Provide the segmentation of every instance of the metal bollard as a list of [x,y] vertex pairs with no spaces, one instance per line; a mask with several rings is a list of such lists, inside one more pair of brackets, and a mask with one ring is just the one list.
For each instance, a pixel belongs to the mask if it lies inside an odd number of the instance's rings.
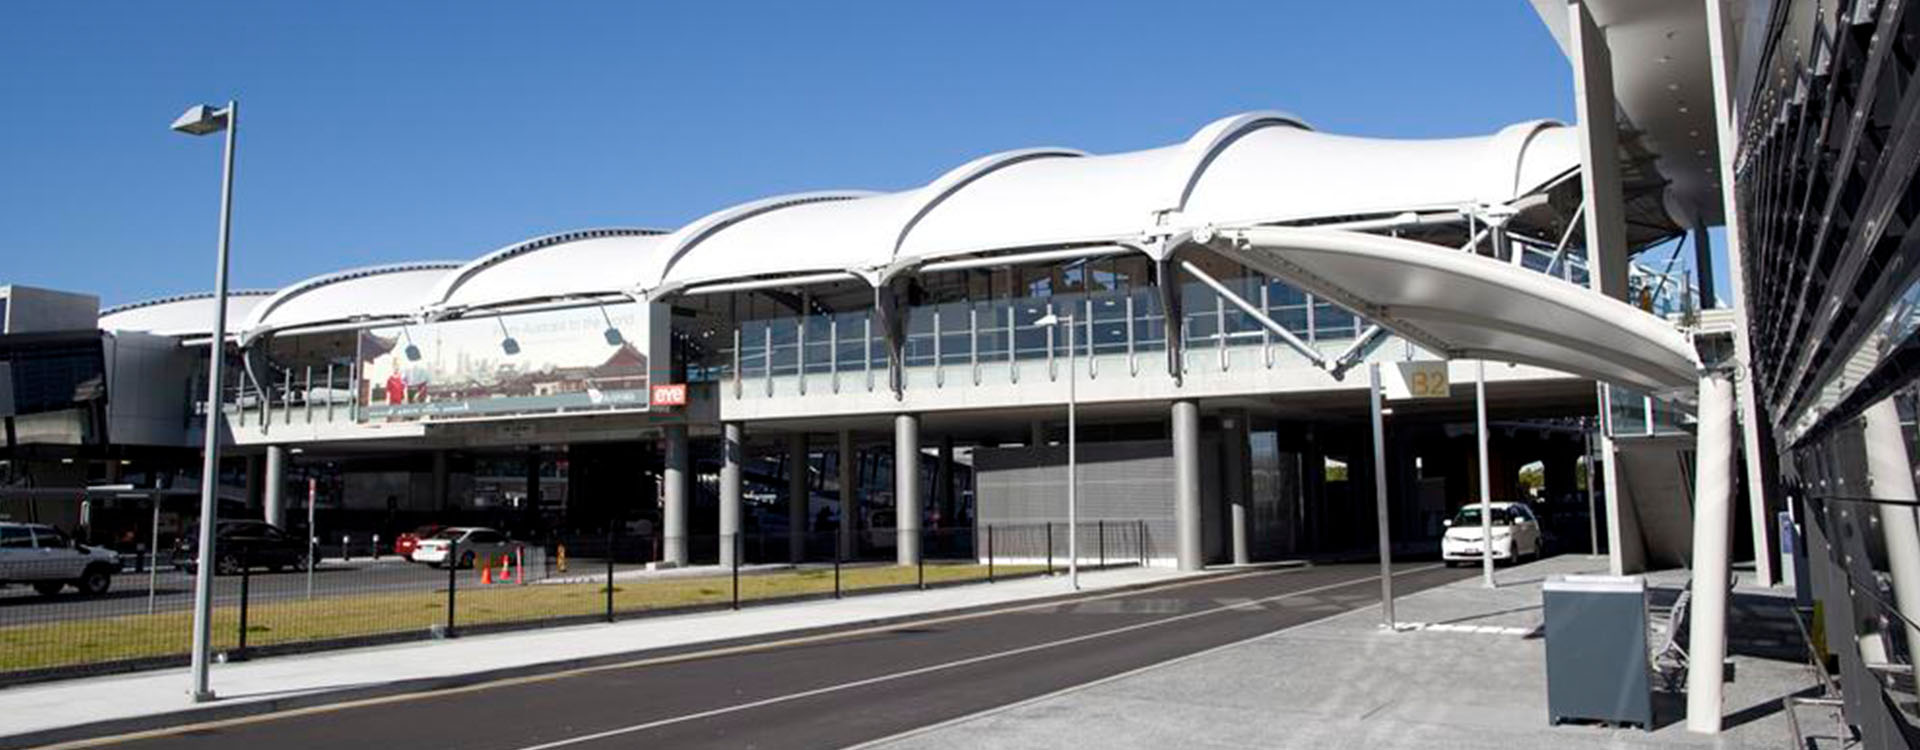
[[740,605],[739,590],[739,577],[740,559],[745,550],[739,533],[735,533],[733,543],[735,551],[733,556],[731,593],[732,599],[731,605],[733,610],[738,610]]
[[919,533],[920,540],[919,553],[916,557],[916,581],[917,587],[921,590],[925,590],[924,569],[927,545],[925,544],[926,533],[923,528]]
[[446,561],[448,573],[447,602],[447,618],[445,627],[444,636],[450,638],[455,636],[455,622],[458,561],[458,540],[451,540],[449,546]]
[[228,661],[244,661],[246,656],[250,590],[250,566],[243,560],[241,566],[241,583],[237,646],[234,652],[228,656]]
[[1053,543],[1051,529],[1051,521],[1045,523],[1046,570],[1048,576],[1053,575]]
[[839,543],[833,543],[834,553],[834,598],[839,600],[842,596],[841,567],[842,561],[842,557]]
[[987,579],[989,583],[993,583],[995,578],[994,573],[994,529],[990,524],[987,528]]
[[341,550],[341,557],[343,561],[351,560],[349,544],[350,540],[349,535],[343,534],[341,538],[340,546]]
[[614,598],[614,568],[615,534],[610,530],[607,537],[606,564],[605,617],[607,622],[611,623],[615,621]]
[[371,536],[371,558],[376,561],[380,559],[380,537],[377,533]]
[[1102,519],[1097,521],[1097,529],[1098,569],[1104,569],[1106,566],[1104,520]]

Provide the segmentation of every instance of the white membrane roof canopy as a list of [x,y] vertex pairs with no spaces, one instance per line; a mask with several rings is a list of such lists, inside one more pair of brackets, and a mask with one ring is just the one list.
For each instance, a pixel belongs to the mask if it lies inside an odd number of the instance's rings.
[[[98,328],[108,331],[136,331],[171,337],[210,337],[214,310],[214,296],[208,292],[114,306],[102,311]],[[231,291],[228,296],[227,315],[230,329],[246,318],[253,308],[273,295],[273,290]]]
[[877,280],[901,269],[967,254],[1121,243],[1153,252],[1154,238],[1201,225],[1306,220],[1502,203],[1522,197],[1575,170],[1580,165],[1571,129],[1549,121],[1522,122],[1489,136],[1419,140],[1364,138],[1318,133],[1294,116],[1279,112],[1251,112],[1211,122],[1183,143],[1146,150],[1094,156],[1063,148],[1038,148],[994,154],[955,168],[922,188],[888,194],[818,193],[767,199],[720,211],[671,235],[641,283],[640,293],[667,293],[690,286],[732,280],[841,272]]
[[665,233],[661,230],[610,228],[585,230],[550,235],[510,245],[471,261],[441,278],[426,297],[422,308],[430,316],[501,307],[543,300],[606,297],[622,294],[635,285]]
[[1679,393],[1691,390],[1698,382],[1698,358],[1687,336],[1664,320],[1594,291],[1483,256],[1390,237],[1327,229],[1260,227],[1230,231],[1209,246],[1241,262],[1347,306],[1402,336],[1450,356],[1535,364],[1647,390]]
[[410,318],[418,311],[420,300],[425,299],[445,275],[460,267],[460,263],[449,261],[430,261],[357,269],[319,276],[286,287],[252,309],[242,323],[235,327],[242,346],[260,336],[283,330],[373,321]]

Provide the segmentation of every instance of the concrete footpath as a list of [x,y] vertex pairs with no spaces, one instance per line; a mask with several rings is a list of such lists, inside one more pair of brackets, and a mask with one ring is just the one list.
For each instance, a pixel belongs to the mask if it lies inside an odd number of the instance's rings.
[[[463,637],[456,639],[278,657],[213,666],[210,680],[220,700],[194,705],[188,694],[190,675],[185,668],[21,686],[0,691],[0,748],[23,747],[64,740],[468,684],[518,675],[615,662],[634,654],[755,640],[802,631],[895,622],[920,616],[1044,599],[1069,594],[1064,575],[786,604],[751,606],[741,610],[649,617],[620,622]],[[1125,568],[1081,574],[1082,591],[1109,591],[1147,586],[1202,575],[1155,568]]]
[[[1791,595],[1779,590],[1738,588],[1730,614],[1732,679],[1725,691],[1727,732],[1717,737],[1689,733],[1683,726],[1684,696],[1657,692],[1654,731],[1582,725],[1548,726],[1540,583],[1550,575],[1605,572],[1605,559],[1568,555],[1498,572],[1499,589],[1488,590],[1478,577],[1398,598],[1396,611],[1402,630],[1387,632],[1375,605],[865,745],[890,750],[1089,747],[1108,748],[1546,748],[1565,750],[1630,747],[1780,748],[1792,744],[1780,701],[1786,695],[1815,693],[1815,678],[1790,620],[1780,621]],[[1649,574],[1650,600],[1665,605],[1685,580],[1684,570]],[[1833,718],[1802,708],[1801,723],[1812,734],[1836,735]]]

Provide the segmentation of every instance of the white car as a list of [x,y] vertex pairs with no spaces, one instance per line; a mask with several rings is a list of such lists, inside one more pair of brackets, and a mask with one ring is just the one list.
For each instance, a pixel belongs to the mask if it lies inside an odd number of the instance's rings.
[[452,563],[462,568],[472,567],[476,560],[496,560],[511,550],[511,544],[505,535],[493,529],[480,527],[452,527],[444,529],[430,537],[419,541],[413,552],[412,561],[439,567],[449,564],[449,554],[458,556]]
[[[1522,502],[1491,502],[1492,558],[1497,561],[1515,561],[1522,558],[1537,559],[1541,555],[1543,544],[1541,529],[1530,508]],[[1484,550],[1480,505],[1476,502],[1462,507],[1452,518],[1445,521],[1446,528],[1442,541],[1442,558],[1450,568],[1458,563],[1480,561]]]
[[113,575],[122,568],[118,555],[111,550],[83,545],[71,540],[51,525],[0,522],[0,584],[28,584],[44,596],[57,595],[66,585],[72,585],[86,595],[104,594],[110,587]]

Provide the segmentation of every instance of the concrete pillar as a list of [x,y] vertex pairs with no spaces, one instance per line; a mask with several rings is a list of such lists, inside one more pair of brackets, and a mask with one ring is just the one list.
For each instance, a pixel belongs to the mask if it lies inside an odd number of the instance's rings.
[[[1760,585],[1770,586],[1778,580],[1772,567],[1777,541],[1771,535],[1772,521],[1766,509],[1773,506],[1769,499],[1778,495],[1775,472],[1770,470],[1774,456],[1761,432],[1770,429],[1759,409],[1752,385],[1755,381],[1747,312],[1741,225],[1735,180],[1720,180],[1727,260],[1732,298],[1728,302],[1733,318],[1734,365],[1738,372],[1737,393],[1749,502],[1755,522],[1756,578]],[[1734,175],[1738,141],[1736,104],[1729,44],[1733,41],[1731,21],[1722,0],[1705,0],[1710,56],[1710,76],[1713,84],[1720,175]]]
[[663,538],[661,563],[670,566],[684,566],[688,564],[688,471],[689,463],[687,429],[685,425],[667,425],[665,429],[664,447],[665,451],[664,469],[662,478],[664,500],[662,512]]
[[1037,420],[1030,421],[1030,430],[1029,439],[1027,444],[1029,448],[1038,448],[1043,447],[1047,444],[1046,437],[1046,431],[1044,422]]
[[1175,516],[1178,566],[1180,570],[1200,570],[1204,565],[1200,481],[1200,422],[1197,401],[1190,399],[1175,400],[1172,405],[1172,440],[1173,444]]
[[894,465],[897,563],[901,565],[915,565],[921,560],[921,523],[922,507],[920,487],[920,443],[919,436],[920,420],[918,415],[903,413],[895,416],[895,458]]
[[1732,382],[1726,372],[1712,371],[1702,375],[1699,386],[1693,540],[1691,621],[1688,642],[1687,726],[1689,731],[1716,734],[1722,729],[1722,666],[1726,653],[1726,617],[1729,600],[1733,408]]
[[939,449],[936,490],[940,528],[952,528],[955,524],[957,508],[957,494],[955,486],[954,450],[955,444],[952,435],[943,435]]
[[719,507],[718,520],[719,563],[724,568],[730,568],[736,564],[736,553],[741,549],[742,541],[739,537],[742,529],[742,469],[744,461],[744,444],[743,425],[738,422],[725,422],[722,427],[721,451],[722,461],[719,479]]
[[1251,562],[1249,533],[1251,484],[1247,457],[1248,429],[1246,413],[1240,412],[1222,416],[1222,433],[1225,443],[1222,447],[1223,468],[1225,473],[1223,485],[1229,501],[1230,543],[1234,564],[1245,565]]
[[851,431],[842,430],[838,433],[837,460],[840,491],[839,506],[839,527],[837,537],[839,554],[842,559],[852,558],[854,552],[854,542],[860,519],[859,496],[859,477],[856,467],[855,447]]
[[277,527],[285,529],[285,498],[286,472],[288,457],[286,448],[279,445],[269,445],[265,457],[265,471],[263,500],[265,521]]
[[264,455],[249,455],[244,458],[245,464],[244,487],[246,502],[251,506],[261,502],[263,484],[262,480],[265,472]]
[[1610,52],[1604,31],[1597,26],[1583,1],[1569,2],[1569,56],[1573,64],[1579,144],[1582,161],[1581,179],[1586,209],[1584,213],[1586,246],[1592,289],[1606,295],[1625,301],[1627,293],[1627,244],[1622,186],[1619,166],[1618,135]]
[[[1916,525],[1915,506],[1889,504],[1885,501],[1912,503],[1920,499],[1916,494],[1906,440],[1901,430],[1898,412],[1893,398],[1887,398],[1868,408],[1864,414],[1864,435],[1869,495],[1882,502],[1876,506],[1888,560],[1896,606],[1902,613],[1920,613],[1920,525]],[[1908,626],[1906,636],[1910,649],[1920,648],[1920,629]]]
[[1711,242],[1705,223],[1696,223],[1692,230],[1692,238],[1694,249],[1695,272],[1699,296],[1699,305],[1701,309],[1711,309],[1717,306],[1716,294],[1713,283],[1713,265],[1711,253]]
[[808,439],[806,433],[793,433],[788,436],[787,443],[788,490],[787,499],[789,561],[797,564],[805,559],[811,489],[810,483],[811,475],[809,456]]
[[444,510],[450,507],[450,501],[449,495],[450,489],[448,452],[444,450],[437,450],[432,453],[432,476],[431,480],[432,502],[433,507]]

